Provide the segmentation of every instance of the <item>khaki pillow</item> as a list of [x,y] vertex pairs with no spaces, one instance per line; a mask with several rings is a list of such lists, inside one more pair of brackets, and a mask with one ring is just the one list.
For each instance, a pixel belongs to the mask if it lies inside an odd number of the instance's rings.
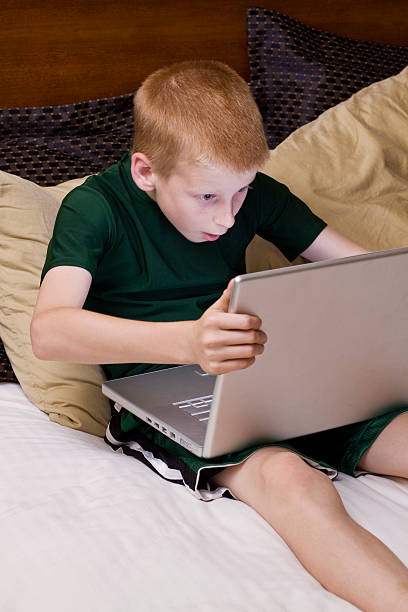
[[[262,171],[285,184],[331,226],[369,250],[383,250],[408,245],[408,67],[399,74],[368,86],[338,105],[326,111],[315,120],[295,131],[270,153],[270,158]],[[288,264],[287,260],[274,248],[258,238],[249,246],[248,262],[250,269],[262,269],[280,267]]]
[[72,180],[54,187],[41,187],[31,182],[5,172],[0,172],[0,232],[0,333],[15,374],[28,398],[39,408],[49,414],[49,418],[57,423],[98,435],[103,437],[110,414],[109,402],[101,392],[103,377],[102,369],[96,365],[79,365],[38,360],[32,353],[30,338],[30,323],[38,291],[41,273],[59,205],[66,193],[83,182],[84,178]]

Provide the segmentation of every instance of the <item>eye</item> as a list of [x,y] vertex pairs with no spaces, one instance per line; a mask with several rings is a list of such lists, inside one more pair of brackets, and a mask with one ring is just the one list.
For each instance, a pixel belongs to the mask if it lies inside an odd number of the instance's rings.
[[242,193],[246,191],[246,190],[250,190],[253,189],[253,184],[254,180],[253,182],[246,186],[238,190],[238,193]]
[[209,201],[215,197],[213,194],[204,194],[200,196],[200,199],[204,201]]

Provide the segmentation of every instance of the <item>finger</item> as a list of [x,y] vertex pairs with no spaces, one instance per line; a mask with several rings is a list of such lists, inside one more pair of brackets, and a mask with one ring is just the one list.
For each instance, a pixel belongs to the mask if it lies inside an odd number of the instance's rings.
[[229,303],[231,295],[233,283],[233,279],[231,279],[228,284],[228,285],[218,300],[211,305],[208,310],[216,310],[224,312],[228,312]]
[[245,345],[247,344],[262,345],[266,344],[268,338],[266,333],[261,330],[251,330],[247,331],[230,331],[226,332],[225,337],[225,345]]
[[245,369],[251,366],[255,361],[255,357],[248,359],[243,359],[227,360],[219,362],[212,364],[211,363],[206,366],[205,371],[209,373],[214,375],[218,375],[228,373],[233,371]]
[[216,335],[214,334],[213,340],[210,344],[214,347],[218,347],[240,345],[248,345],[257,344],[264,345],[268,339],[267,334],[261,330],[238,331],[236,330],[220,330]]
[[[254,315],[223,312],[224,313],[214,313],[216,318],[212,318],[208,321],[220,329],[229,330],[256,330],[260,329],[262,322],[260,318]],[[222,315],[218,319],[218,314]]]
[[264,351],[264,344],[244,344],[242,345],[236,345],[228,346],[212,349],[209,360],[212,361],[216,361],[220,362],[228,360],[247,359],[261,355]]

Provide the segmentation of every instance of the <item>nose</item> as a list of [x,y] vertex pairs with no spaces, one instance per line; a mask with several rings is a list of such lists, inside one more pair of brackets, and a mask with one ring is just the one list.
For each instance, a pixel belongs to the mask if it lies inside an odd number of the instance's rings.
[[235,221],[235,217],[233,213],[233,205],[232,201],[224,204],[220,205],[216,212],[214,216],[214,224],[227,228],[225,229],[230,229],[234,225]]

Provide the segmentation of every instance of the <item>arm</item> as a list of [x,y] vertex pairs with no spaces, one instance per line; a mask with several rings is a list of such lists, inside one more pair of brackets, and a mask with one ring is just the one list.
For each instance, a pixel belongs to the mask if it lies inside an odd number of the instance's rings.
[[45,276],[38,297],[31,325],[31,335],[33,351],[38,358],[49,360],[82,363],[116,363],[139,362],[166,363],[183,363],[188,356],[188,351],[184,343],[183,323],[152,323],[129,320],[93,312],[82,309],[91,284],[92,278],[89,272],[82,268],[70,266],[62,266],[51,269]]
[[253,363],[256,355],[262,353],[266,335],[259,330],[261,322],[257,317],[227,313],[230,289],[196,321],[166,322],[153,322],[135,321],[88,311],[82,308],[91,285],[92,277],[86,269],[70,266],[60,266],[51,269],[45,276],[39,294],[31,325],[32,352],[40,359],[80,363],[199,363],[205,371],[216,374],[247,367]]
[[301,256],[312,262],[327,259],[333,259],[363,254],[368,252],[357,244],[330,227],[326,227],[317,237],[314,241],[305,251],[301,253]]

